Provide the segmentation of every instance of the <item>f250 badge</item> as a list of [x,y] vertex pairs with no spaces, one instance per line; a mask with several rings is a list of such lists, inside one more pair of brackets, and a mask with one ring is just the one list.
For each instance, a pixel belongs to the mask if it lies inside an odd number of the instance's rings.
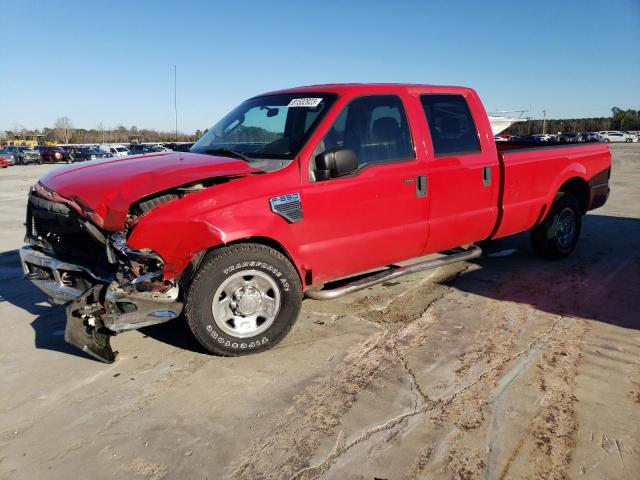
[[299,193],[291,193],[276,197],[270,198],[270,205],[273,212],[281,216],[291,223],[295,223],[303,220],[303,215],[302,206]]

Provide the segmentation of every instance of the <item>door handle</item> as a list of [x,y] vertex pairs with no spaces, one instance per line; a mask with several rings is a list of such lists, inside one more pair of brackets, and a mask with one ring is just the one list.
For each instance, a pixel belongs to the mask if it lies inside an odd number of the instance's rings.
[[490,186],[491,184],[491,167],[486,165],[483,169],[483,186]]
[[427,192],[427,176],[425,175],[419,175],[416,179],[416,193],[417,197],[422,197],[426,196]]

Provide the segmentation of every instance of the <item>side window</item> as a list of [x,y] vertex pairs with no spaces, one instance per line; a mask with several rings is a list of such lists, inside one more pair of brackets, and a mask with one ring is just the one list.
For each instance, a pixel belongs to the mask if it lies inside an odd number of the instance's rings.
[[435,95],[421,95],[421,101],[433,142],[435,156],[441,156],[455,154],[477,152],[481,151],[476,127],[465,99],[462,95]]
[[414,154],[408,124],[401,99],[395,95],[364,96],[355,99],[344,108],[314,153],[314,156],[324,151],[335,148],[347,148],[353,150],[357,157],[359,166],[374,163],[389,162],[414,158]]

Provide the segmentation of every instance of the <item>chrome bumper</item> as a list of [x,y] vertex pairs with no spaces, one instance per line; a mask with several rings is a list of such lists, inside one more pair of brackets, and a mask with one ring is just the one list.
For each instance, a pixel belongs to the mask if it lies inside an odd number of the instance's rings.
[[128,285],[121,285],[116,281],[98,276],[85,267],[64,262],[27,245],[20,248],[20,256],[25,276],[48,296],[53,304],[63,304],[79,300],[89,290],[75,288],[69,280],[75,275],[82,275],[92,286],[101,285],[106,289],[101,306],[104,310],[100,320],[107,329],[115,333],[139,328],[168,321],[179,316],[183,308],[182,302],[178,301],[179,287],[162,285],[144,277],[139,277]]
[[27,245],[20,248],[20,256],[23,269],[25,275],[32,283],[43,291],[49,298],[52,303],[57,304],[63,304],[77,299],[83,294],[85,290],[73,287],[67,279],[70,275],[77,274],[82,274],[84,277],[97,283],[104,283],[109,281],[95,275],[89,270],[81,266],[72,264],[59,260]]

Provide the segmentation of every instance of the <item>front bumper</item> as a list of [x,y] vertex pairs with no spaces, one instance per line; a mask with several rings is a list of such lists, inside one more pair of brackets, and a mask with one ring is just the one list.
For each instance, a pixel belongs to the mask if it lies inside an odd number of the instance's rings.
[[20,250],[20,256],[24,274],[30,281],[47,295],[52,303],[61,305],[77,299],[84,293],[86,284],[78,282],[79,277],[90,283],[109,283],[109,280],[93,274],[90,270],[84,267],[59,260],[25,244]]
[[20,257],[25,276],[44,292],[53,304],[66,304],[71,302],[67,309],[67,327],[64,339],[102,361],[111,362],[116,358],[109,346],[109,336],[122,332],[165,322],[178,317],[182,313],[183,305],[179,298],[179,286],[141,277],[136,280],[121,285],[116,279],[99,276],[86,267],[65,262],[27,245],[20,248]]

